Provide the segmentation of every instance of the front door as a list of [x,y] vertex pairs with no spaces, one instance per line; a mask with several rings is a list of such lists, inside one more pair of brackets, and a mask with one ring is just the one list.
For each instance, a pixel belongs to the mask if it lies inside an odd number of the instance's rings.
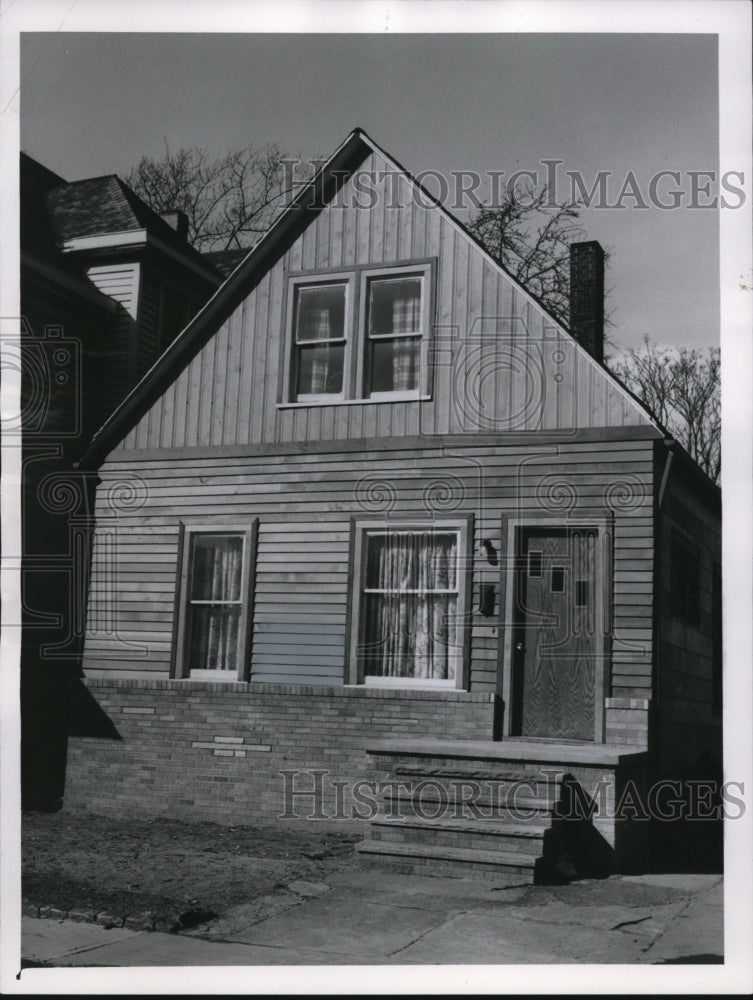
[[516,560],[512,649],[512,733],[528,737],[574,740],[595,740],[597,724],[596,698],[601,696],[601,684],[597,685],[601,660],[602,643],[597,631],[599,583],[596,528],[557,529],[519,528],[519,556]]

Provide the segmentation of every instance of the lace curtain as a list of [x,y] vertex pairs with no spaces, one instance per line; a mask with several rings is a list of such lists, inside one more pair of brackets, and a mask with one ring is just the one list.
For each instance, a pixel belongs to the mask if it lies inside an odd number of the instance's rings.
[[367,567],[364,600],[365,621],[363,659],[365,676],[372,676],[445,680],[453,678],[453,648],[457,609],[457,591],[456,572],[457,536],[453,533],[440,534],[427,532],[368,536],[366,550]]
[[374,282],[372,286],[372,313],[371,332],[375,335],[391,335],[388,339],[372,341],[372,361],[374,376],[372,390],[381,391],[409,391],[418,387],[418,375],[421,310],[421,283],[419,279],[407,279]]
[[301,289],[298,304],[297,335],[299,357],[297,393],[305,395],[338,394],[342,389],[344,350],[344,311],[345,293],[343,285]]
[[243,557],[243,540],[241,536],[196,535],[192,536],[190,599],[190,639],[189,660],[190,670],[218,670],[234,672],[238,669],[239,630],[241,607],[241,588]]

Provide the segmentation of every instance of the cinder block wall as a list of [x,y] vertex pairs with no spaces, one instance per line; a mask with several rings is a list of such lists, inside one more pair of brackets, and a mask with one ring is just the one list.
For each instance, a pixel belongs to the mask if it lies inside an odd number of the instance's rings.
[[[269,825],[315,819],[332,829],[361,829],[362,821],[354,816],[353,785],[359,781],[373,782],[378,775],[363,746],[376,739],[423,737],[446,739],[492,739],[495,696],[491,693],[390,691],[348,687],[328,688],[296,685],[114,680],[83,680],[82,698],[85,706],[69,744],[64,807],[68,810],[127,816],[158,816],[218,822]],[[323,793],[318,808],[311,793],[318,786]]]

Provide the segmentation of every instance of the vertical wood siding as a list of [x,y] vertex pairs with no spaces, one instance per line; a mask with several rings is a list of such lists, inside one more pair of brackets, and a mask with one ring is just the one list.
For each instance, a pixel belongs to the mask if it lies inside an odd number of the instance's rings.
[[[612,694],[651,692],[653,571],[652,442],[611,442],[607,453],[600,442],[534,447],[476,447],[470,444],[454,454],[437,449],[383,451],[366,456],[337,454],[186,458],[165,454],[164,460],[118,461],[116,452],[102,469],[97,498],[98,527],[94,544],[85,665],[89,676],[168,677],[180,524],[247,523],[259,518],[253,621],[251,679],[329,685],[342,683],[347,641],[349,538],[351,517],[410,518],[421,524],[429,518],[474,515],[475,533],[471,548],[473,572],[470,669],[472,691],[497,691],[500,584],[505,567],[501,515],[543,514],[564,519],[614,510]],[[478,615],[479,587],[494,583],[498,603],[492,619]],[[481,544],[488,538],[499,553],[499,567],[490,567]]]
[[[446,433],[629,426],[648,422],[639,407],[583,352],[437,210],[419,203],[407,179],[400,177],[395,198],[389,178],[375,184],[375,204],[368,210],[356,208],[355,200],[365,201],[350,179],[328,207],[314,216],[309,226],[177,378],[174,390],[160,399],[119,445],[123,448],[264,443]],[[281,366],[286,339],[283,327],[288,275],[305,270],[387,264],[429,258],[436,261],[433,339],[441,347],[431,400],[280,408]],[[378,175],[388,166],[374,153],[360,168]]]

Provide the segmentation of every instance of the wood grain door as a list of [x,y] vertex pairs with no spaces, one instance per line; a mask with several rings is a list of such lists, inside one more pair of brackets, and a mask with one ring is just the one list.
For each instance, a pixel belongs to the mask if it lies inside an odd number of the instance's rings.
[[516,570],[515,619],[513,634],[513,732],[530,737],[575,740],[595,740],[595,712],[596,682],[600,645],[596,634],[598,570],[596,529],[581,528],[566,530],[544,529],[523,529]]

